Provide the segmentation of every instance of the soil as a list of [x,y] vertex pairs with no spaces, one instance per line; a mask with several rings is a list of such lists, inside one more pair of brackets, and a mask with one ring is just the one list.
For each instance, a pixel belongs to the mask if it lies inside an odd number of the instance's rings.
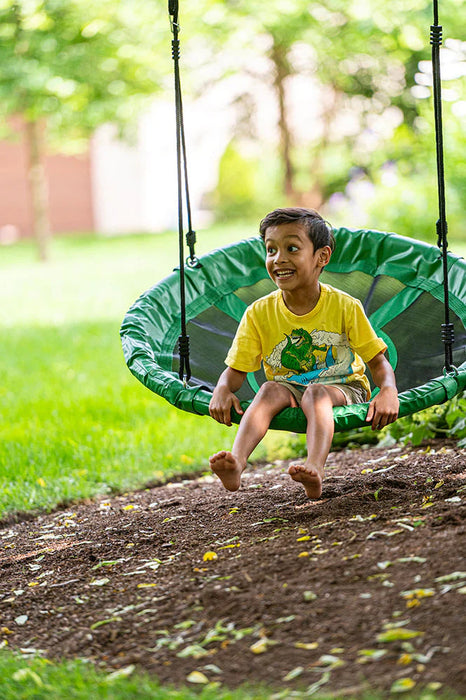
[[289,463],[255,464],[244,475],[241,490],[229,494],[211,474],[150,487],[141,491],[97,499],[20,521],[5,523],[0,531],[0,639],[25,656],[39,653],[52,659],[82,657],[109,671],[143,669],[172,684],[217,682],[224,687],[264,683],[273,689],[308,690],[358,697],[366,690],[388,691],[429,688],[440,695],[448,689],[462,695],[466,690],[465,599],[466,587],[464,530],[466,482],[466,451],[444,441],[417,448],[363,449],[330,453],[322,498],[311,502],[285,472]]

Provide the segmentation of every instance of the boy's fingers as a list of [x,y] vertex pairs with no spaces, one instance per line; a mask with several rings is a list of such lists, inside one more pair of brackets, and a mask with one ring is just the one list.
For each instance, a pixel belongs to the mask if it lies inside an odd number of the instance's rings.
[[236,411],[239,415],[242,415],[244,412],[242,408],[239,400],[237,396],[235,396],[233,400],[233,405]]
[[366,417],[366,422],[370,422],[372,419],[374,414],[375,408],[373,404],[374,403],[370,403]]

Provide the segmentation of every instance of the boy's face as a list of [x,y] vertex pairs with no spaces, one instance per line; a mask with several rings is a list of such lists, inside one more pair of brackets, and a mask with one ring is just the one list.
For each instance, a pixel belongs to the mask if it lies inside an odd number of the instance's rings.
[[270,227],[266,230],[264,242],[266,247],[266,268],[270,277],[281,290],[290,292],[298,290],[314,289],[318,284],[318,279],[323,267],[328,263],[331,253],[330,247],[326,246],[314,252],[314,246],[304,228],[298,223],[288,223]]

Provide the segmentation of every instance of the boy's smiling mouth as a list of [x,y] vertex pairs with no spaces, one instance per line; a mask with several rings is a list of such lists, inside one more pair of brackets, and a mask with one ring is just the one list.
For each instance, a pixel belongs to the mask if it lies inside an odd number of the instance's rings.
[[276,270],[274,271],[274,275],[279,279],[285,279],[291,277],[294,273],[296,271],[289,269],[285,269],[287,270]]

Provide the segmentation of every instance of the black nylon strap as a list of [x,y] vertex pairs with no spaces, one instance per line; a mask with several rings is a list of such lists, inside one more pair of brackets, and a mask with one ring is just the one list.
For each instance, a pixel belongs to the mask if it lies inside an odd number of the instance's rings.
[[453,356],[454,326],[450,321],[448,279],[448,263],[447,259],[448,245],[447,237],[448,229],[446,211],[443,136],[441,84],[440,53],[440,47],[442,43],[442,28],[438,23],[438,0],[433,0],[434,23],[430,28],[431,32],[433,83],[433,88],[437,170],[439,218],[436,223],[437,237],[437,245],[442,251],[444,286],[444,298],[445,322],[442,326],[442,339],[445,350],[445,369],[450,373],[453,368]]

